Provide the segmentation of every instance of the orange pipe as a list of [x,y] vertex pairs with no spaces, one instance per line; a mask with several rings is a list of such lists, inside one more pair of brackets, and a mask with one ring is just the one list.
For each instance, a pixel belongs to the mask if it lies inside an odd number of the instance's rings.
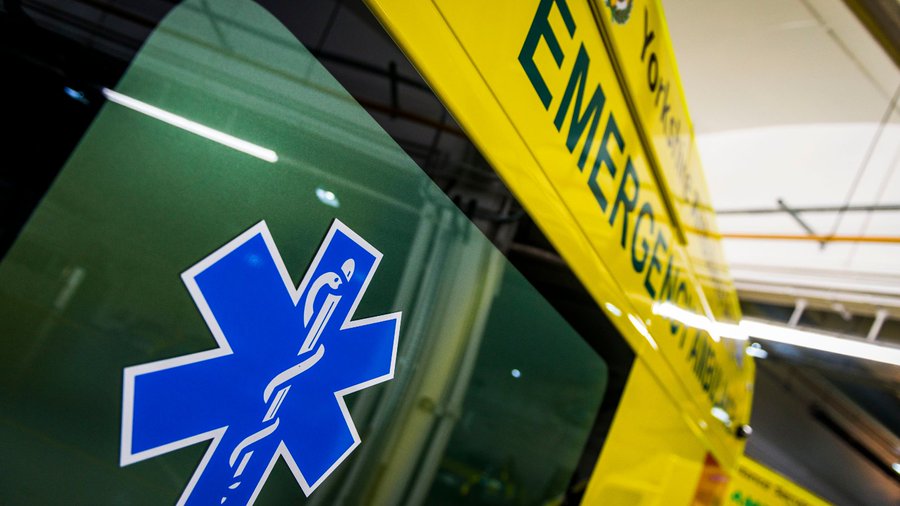
[[764,234],[742,233],[721,233],[719,236],[726,239],[748,239],[771,240],[806,240],[820,242],[856,242],[873,243],[900,244],[900,237],[892,236],[820,236],[802,235],[780,234]]

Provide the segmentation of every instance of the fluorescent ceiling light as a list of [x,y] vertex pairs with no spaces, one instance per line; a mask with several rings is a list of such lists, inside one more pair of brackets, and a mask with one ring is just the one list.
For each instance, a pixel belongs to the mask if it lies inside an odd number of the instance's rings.
[[743,320],[740,325],[741,329],[754,338],[776,342],[828,352],[894,365],[900,365],[900,348],[890,347],[852,339],[827,335],[753,320]]
[[[713,321],[705,316],[680,308],[669,302],[653,305],[653,313],[677,321],[691,327],[705,330],[715,339],[720,336],[741,340],[745,340],[750,336],[758,339],[786,344],[894,365],[900,365],[900,348],[886,346],[844,337],[837,337],[754,320],[742,320],[739,325]],[[763,349],[753,350],[748,349],[747,354],[763,359],[767,354]]]
[[178,115],[164,110],[128,96],[103,87],[102,92],[108,100],[187,131],[203,137],[236,150],[240,151],[271,163],[278,162],[278,155],[273,151],[190,120]]

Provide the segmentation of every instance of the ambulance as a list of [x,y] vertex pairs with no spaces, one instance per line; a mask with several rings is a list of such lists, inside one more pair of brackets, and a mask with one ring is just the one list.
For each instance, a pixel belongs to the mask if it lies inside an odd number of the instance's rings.
[[5,2],[0,14],[7,106],[0,262],[0,438],[3,450],[0,503],[15,504],[708,505],[738,504],[732,499],[750,423],[754,365],[738,327],[740,309],[723,252],[660,0],[365,0],[202,0],[166,1],[30,0]]

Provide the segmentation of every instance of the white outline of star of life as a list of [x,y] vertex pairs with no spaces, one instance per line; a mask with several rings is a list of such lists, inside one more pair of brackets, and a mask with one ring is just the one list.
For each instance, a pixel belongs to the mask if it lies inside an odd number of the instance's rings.
[[181,274],[182,279],[216,341],[218,348],[206,351],[125,368],[123,372],[123,401],[120,463],[122,467],[209,440],[212,442],[178,501],[179,506],[185,504],[221,440],[228,426],[136,453],[131,452],[132,443],[134,380],[137,376],[229,355],[233,352],[195,280],[199,274],[257,235],[261,235],[275,263],[287,290],[296,306],[335,233],[338,229],[376,258],[340,329],[344,330],[390,320],[396,320],[395,332],[389,373],[362,383],[334,392],[337,401],[354,442],[340,458],[313,485],[307,482],[283,441],[279,445],[252,494],[248,504],[254,503],[279,457],[283,457],[305,495],[309,496],[344,460],[362,442],[343,398],[347,394],[393,379],[402,311],[354,321],[352,317],[382,259],[383,254],[338,219],[334,220],[299,286],[295,288],[264,219],[259,222]]

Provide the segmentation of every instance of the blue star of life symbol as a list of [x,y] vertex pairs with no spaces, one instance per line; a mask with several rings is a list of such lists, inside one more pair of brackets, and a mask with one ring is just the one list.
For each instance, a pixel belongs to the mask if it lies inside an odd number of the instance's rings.
[[334,221],[298,288],[293,284],[264,220],[254,226],[183,273],[181,277],[218,345],[216,349],[124,369],[121,462],[124,466],[205,441],[212,441],[181,497],[178,504],[252,504],[278,460],[282,457],[308,497],[361,442],[344,400],[345,395],[393,378],[401,316],[400,312],[353,321],[353,315],[383,255],[339,220]]

